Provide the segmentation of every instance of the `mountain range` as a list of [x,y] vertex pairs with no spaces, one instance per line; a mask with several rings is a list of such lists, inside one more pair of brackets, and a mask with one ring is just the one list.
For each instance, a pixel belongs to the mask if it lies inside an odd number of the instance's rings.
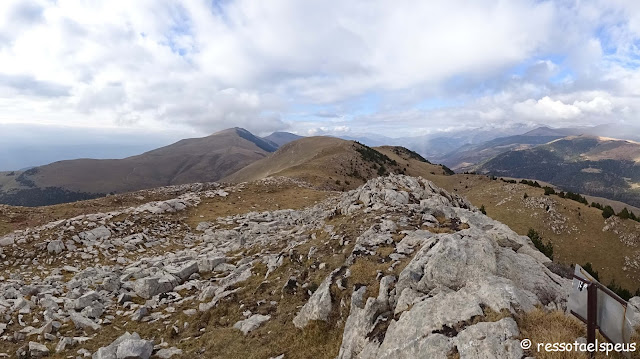
[[241,128],[232,128],[201,138],[184,139],[173,144],[134,156],[121,159],[81,159],[60,161],[26,170],[0,173],[0,203],[31,206],[46,205],[96,197],[111,193],[122,193],[147,188],[197,182],[209,182],[216,181],[259,159],[263,158],[277,149],[278,145],[267,139],[262,139]]
[[[354,188],[372,177],[392,173],[415,173],[408,163],[402,164],[390,158],[407,149],[381,149],[386,155],[359,143],[331,137],[303,137],[278,131],[262,139],[241,128],[232,128],[201,138],[186,139],[161,148],[123,159],[81,159],[61,161],[20,171],[0,172],[0,203],[22,206],[42,206],[100,197],[107,194],[124,193],[142,189],[199,182],[213,182],[221,180],[233,182],[258,179],[273,175],[293,175],[298,172],[303,177],[326,188],[341,189]],[[426,163],[425,159],[416,153],[409,151],[412,156]],[[434,171],[443,172],[442,167],[433,166]],[[326,177],[327,169],[331,169],[331,176]]]
[[[379,136],[363,138],[370,144],[380,145],[372,151],[366,144],[351,140],[332,137],[305,137],[285,132],[275,132],[263,139],[242,128],[232,128],[201,138],[186,139],[142,154],[121,159],[81,159],[60,161],[19,171],[0,172],[0,203],[29,206],[49,205],[162,186],[199,182],[227,181],[232,182],[248,181],[273,175],[296,176],[329,189],[343,190],[352,188],[375,176],[391,173],[416,174],[409,164],[402,166],[395,153],[399,151],[409,151],[413,156],[427,162],[426,157],[447,167],[433,166],[436,172],[448,171],[448,167],[460,172],[478,171],[482,173],[508,177],[529,178],[548,182],[564,190],[608,198],[639,206],[638,189],[637,142],[582,135],[606,130],[602,128],[559,128],[539,127],[521,134],[491,138],[487,132],[443,137],[420,138],[405,139],[405,147],[384,146],[382,141],[397,143],[402,141]],[[424,156],[425,142],[431,153],[440,152],[437,156]],[[461,142],[471,142],[455,148]],[[440,151],[433,149],[440,143]],[[490,139],[477,143],[482,138]]]
[[640,206],[640,143],[632,141],[582,135],[580,136],[571,136],[555,140],[543,145],[521,150],[512,150],[498,155],[484,163],[478,168],[480,172],[509,177],[530,178],[548,182],[565,190],[604,197],[628,203],[635,206]]

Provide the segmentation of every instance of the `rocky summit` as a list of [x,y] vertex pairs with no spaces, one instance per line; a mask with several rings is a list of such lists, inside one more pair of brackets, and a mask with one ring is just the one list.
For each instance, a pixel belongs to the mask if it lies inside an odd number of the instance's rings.
[[[561,276],[551,261],[536,249],[530,240],[484,215],[462,197],[446,192],[426,179],[397,175],[376,178],[349,192],[332,192],[326,199],[299,209],[264,211],[242,211],[195,224],[188,218],[205,202],[230,204],[250,187],[245,183],[229,186],[214,184],[181,185],[157,190],[177,194],[173,199],[151,202],[111,212],[87,214],[12,233],[0,238],[0,356],[40,357],[147,358],[153,357],[264,358],[519,358],[532,354],[521,349],[523,316],[533,311],[564,312],[572,281]],[[256,182],[268,193],[278,187],[309,189],[309,184],[284,178],[269,178]],[[630,302],[640,304],[639,297]]]

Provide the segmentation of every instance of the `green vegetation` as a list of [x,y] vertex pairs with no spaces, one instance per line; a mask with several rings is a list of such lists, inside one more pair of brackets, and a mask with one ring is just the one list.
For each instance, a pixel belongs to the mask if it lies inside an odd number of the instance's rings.
[[634,212],[628,210],[625,206],[620,212],[616,214],[610,205],[604,206],[600,203],[592,202],[590,207],[596,208],[602,210],[602,215],[605,219],[610,217],[614,215],[622,219],[629,219],[640,222],[640,217],[636,216]]
[[481,205],[480,210],[480,212],[486,215],[486,210],[484,205]]
[[[385,175],[388,172],[384,165],[387,164],[391,166],[396,166],[399,164],[394,160],[390,159],[389,157],[384,154],[379,152],[374,149],[360,143],[357,141],[354,147],[358,153],[359,152],[361,156],[365,161],[373,163],[372,168],[377,170],[377,174],[381,176]],[[359,173],[358,176],[353,177],[359,177]]]
[[532,241],[535,247],[546,256],[553,261],[553,246],[551,242],[544,244],[538,233],[534,229],[530,228],[527,235]]
[[613,209],[611,206],[607,205],[603,210],[602,212],[602,216],[606,219],[610,217],[615,214],[614,210]]
[[103,193],[96,193],[76,192],[58,187],[48,187],[44,188],[29,188],[16,192],[0,193],[0,203],[2,203],[14,206],[20,206],[31,207],[73,202],[97,198],[107,196]]
[[585,271],[590,274],[593,278],[599,281],[599,276],[598,272],[594,269],[593,268],[591,263],[589,261],[582,266]]
[[431,164],[431,162],[426,159],[418,153],[404,147],[395,147],[393,150],[394,153],[398,155],[402,155],[401,151],[402,152],[411,158],[426,163]]
[[480,170],[486,173],[500,174],[507,177],[526,178],[533,178],[553,184],[558,187],[570,190],[575,193],[589,194],[627,203],[634,206],[640,207],[640,191],[634,188],[630,183],[640,183],[640,165],[631,160],[617,159],[588,160],[589,156],[581,156],[584,152],[580,152],[594,145],[597,141],[585,142],[575,146],[569,145],[571,141],[563,143],[555,142],[551,144],[520,151],[509,151],[499,155],[481,165]]
[[447,175],[454,175],[455,173],[455,172],[446,166],[445,165],[441,165],[442,168],[446,176]]
[[524,199],[528,198],[530,196],[525,192],[523,196]]
[[379,152],[372,148],[358,142],[356,142],[355,148],[357,152],[359,152],[362,157],[365,161],[381,164],[389,163],[393,165],[397,165],[396,161],[391,159],[387,156]]
[[558,193],[558,196],[576,201],[582,203],[589,206],[588,202],[585,197],[579,194],[568,191],[567,193],[562,192]]
[[523,180],[520,181],[521,184],[525,184],[534,187],[541,188],[540,184],[536,181],[532,181],[523,179]]
[[637,219],[635,215],[632,211],[629,211],[626,207],[618,213],[617,216],[623,219],[632,219],[637,220]]
[[552,187],[548,186],[543,187],[536,181],[526,180],[524,179],[519,183],[524,184],[538,188],[544,188],[544,195],[557,195],[562,198],[570,199],[586,205],[590,205],[589,204],[585,197],[579,194],[568,191],[566,193],[562,191],[557,193]]
[[[613,279],[607,287],[609,289],[623,299],[627,301],[634,296],[640,296],[640,288],[638,288],[634,294],[629,290],[620,286]],[[582,266],[595,280],[600,281],[599,275],[597,271],[593,268],[591,263],[587,262]]]
[[623,288],[614,281],[616,280],[612,280],[608,286],[607,284],[607,287],[621,298],[627,301],[631,298],[635,296],[640,296],[640,288],[635,291],[637,292],[633,293],[629,290],[625,288]]

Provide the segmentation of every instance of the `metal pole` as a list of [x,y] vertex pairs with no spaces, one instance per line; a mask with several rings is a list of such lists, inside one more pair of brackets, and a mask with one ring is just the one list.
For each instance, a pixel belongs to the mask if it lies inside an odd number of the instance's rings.
[[[597,316],[597,286],[594,284],[589,284],[587,288],[587,295],[588,299],[587,306],[587,343],[595,346],[596,338]],[[593,351],[589,354],[591,358],[594,358],[595,351]]]

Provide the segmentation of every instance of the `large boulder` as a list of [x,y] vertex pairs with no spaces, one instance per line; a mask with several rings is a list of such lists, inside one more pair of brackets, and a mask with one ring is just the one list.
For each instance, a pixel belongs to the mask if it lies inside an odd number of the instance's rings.
[[298,328],[303,328],[312,320],[320,320],[325,321],[327,320],[332,309],[332,303],[330,290],[330,286],[335,275],[340,269],[336,269],[324,279],[321,284],[294,318],[293,321],[294,325]]
[[116,351],[116,359],[147,359],[151,356],[153,349],[153,343],[150,341],[139,339],[126,339],[119,344]]
[[47,252],[50,254],[58,254],[65,250],[65,246],[62,240],[54,240],[47,243]]
[[98,331],[102,327],[90,319],[78,313],[73,313],[69,316],[76,328],[87,331]]
[[111,343],[107,346],[99,348],[93,355],[91,359],[117,359],[116,353],[119,345],[125,341],[130,339],[139,340],[140,336],[136,333],[132,333],[126,332]]
[[44,345],[36,342],[29,342],[28,345],[28,352],[30,357],[33,358],[40,358],[46,356],[48,356],[50,352],[48,348]]

